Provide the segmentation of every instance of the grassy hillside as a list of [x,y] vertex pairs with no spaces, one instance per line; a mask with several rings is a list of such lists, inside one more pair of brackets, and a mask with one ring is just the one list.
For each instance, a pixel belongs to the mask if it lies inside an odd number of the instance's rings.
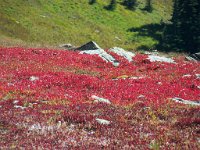
[[143,9],[145,4],[145,0],[138,0],[139,4],[135,11],[130,11],[120,4],[121,1],[118,1],[117,9],[112,12],[103,8],[109,3],[109,0],[98,0],[98,3],[93,5],[89,5],[87,0],[71,0],[67,1],[63,0],[21,0],[0,0],[0,44],[15,43],[27,43],[47,45],[57,45],[63,43],[70,43],[74,45],[80,45],[90,40],[93,40],[100,44],[102,47],[106,48],[114,46],[119,46],[128,49],[135,49],[139,47],[145,47],[152,48],[157,42],[155,39],[146,35],[142,35],[138,34],[138,31],[127,31],[132,28],[139,28],[145,25],[160,23],[160,20],[169,20],[172,8],[172,0],[153,0],[154,11],[151,14],[141,10]]

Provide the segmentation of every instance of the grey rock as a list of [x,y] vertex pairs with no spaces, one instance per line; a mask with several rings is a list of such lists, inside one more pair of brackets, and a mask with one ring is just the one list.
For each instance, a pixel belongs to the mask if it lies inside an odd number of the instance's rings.
[[96,120],[99,124],[108,125],[110,124],[110,121],[103,119],[96,118]]
[[29,79],[30,81],[34,81],[39,80],[39,77],[35,76],[31,76]]
[[75,49],[76,50],[81,50],[79,51],[86,50],[94,50],[101,49],[101,48],[96,42],[92,41],[89,42]]
[[89,42],[80,47],[75,49],[75,50],[80,51],[80,54],[84,54],[97,55],[103,59],[103,60],[107,62],[111,62],[113,65],[117,67],[118,65],[119,67],[119,62],[112,56],[105,51],[97,44],[93,41]]
[[134,53],[130,52],[118,47],[114,47],[108,50],[112,52],[113,52],[120,56],[124,57],[126,59],[130,62],[134,60],[132,58],[136,55]]
[[94,99],[95,102],[100,102],[110,104],[112,103],[107,99],[103,98],[93,95],[92,94],[91,98]]
[[200,101],[198,100],[195,101],[185,100],[181,98],[175,97],[173,98],[172,99],[172,100],[177,102],[180,103],[184,104],[193,105],[200,106]]
[[197,53],[193,54],[192,54],[186,57],[187,60],[194,61],[200,61],[200,52]]
[[60,48],[69,49],[67,50],[72,50],[76,48],[76,47],[69,43],[67,44],[63,44],[59,45]]
[[152,62],[158,61],[161,62],[174,63],[176,62],[173,60],[173,59],[159,56],[153,55],[149,55],[147,59],[148,59]]

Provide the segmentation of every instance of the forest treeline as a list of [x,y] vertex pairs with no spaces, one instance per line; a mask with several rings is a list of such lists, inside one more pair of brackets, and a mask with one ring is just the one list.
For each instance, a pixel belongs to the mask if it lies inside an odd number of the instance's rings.
[[[171,20],[167,22],[162,22],[161,20],[162,33],[161,37],[159,41],[158,47],[163,50],[167,51],[171,51],[184,52],[193,53],[200,52],[200,9],[199,11],[200,5],[200,0],[174,0],[173,12]],[[136,8],[138,3],[137,0],[123,0],[120,4],[125,6],[128,9],[134,11]],[[143,10],[150,13],[152,12],[154,8],[153,7],[152,0],[146,0],[145,8],[144,6]],[[117,0],[110,0],[110,2],[106,8],[107,9],[111,11],[115,11],[117,4]],[[93,5],[93,4],[97,3],[97,0],[89,0],[89,4]]]

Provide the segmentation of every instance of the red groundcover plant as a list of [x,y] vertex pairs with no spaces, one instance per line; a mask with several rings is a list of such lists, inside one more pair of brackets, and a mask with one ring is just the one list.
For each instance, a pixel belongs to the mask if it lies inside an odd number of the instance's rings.
[[[125,59],[113,53],[109,53],[116,58],[121,64],[117,67],[104,61],[96,55],[79,54],[78,52],[70,51],[42,49],[8,48],[0,48],[0,136],[0,147],[5,148],[50,148],[90,148],[95,147],[100,148],[105,147],[112,148],[137,148],[146,149],[159,147],[168,148],[172,146],[184,147],[197,149],[199,145],[199,135],[200,131],[198,130],[200,117],[198,107],[190,108],[171,102],[171,98],[178,97],[186,100],[195,101],[200,100],[200,63],[187,61],[180,57],[175,59],[175,63],[151,62],[147,59],[148,55],[138,54],[133,58],[133,62],[129,62]],[[112,105],[95,103],[92,94],[109,100]],[[110,121],[110,125],[101,125],[95,119],[97,118],[104,119]],[[185,135],[178,132],[180,127],[184,128]],[[187,111],[188,116],[184,116],[183,110]],[[161,136],[167,131],[169,135]],[[175,132],[177,137],[172,138]],[[171,105],[178,108],[172,109]],[[190,131],[194,131],[191,135]],[[186,134],[189,138],[185,138]],[[178,142],[185,142],[181,144]]]

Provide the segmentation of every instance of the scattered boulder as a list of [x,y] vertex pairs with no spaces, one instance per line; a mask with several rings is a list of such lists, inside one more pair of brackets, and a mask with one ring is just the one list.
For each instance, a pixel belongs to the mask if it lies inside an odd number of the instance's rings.
[[134,76],[130,77],[130,79],[137,80],[145,78],[144,76],[139,77],[137,76]]
[[159,56],[153,55],[149,55],[147,59],[148,59],[152,62],[158,61],[161,62],[174,63],[176,62],[173,60],[173,59]]
[[67,44],[62,44],[58,46],[61,48],[63,48],[69,50],[74,50],[75,48],[76,47],[69,43]]
[[195,74],[198,80],[199,78],[200,80],[200,74]]
[[103,60],[107,62],[111,62],[114,66],[119,66],[119,62],[112,56],[105,51],[96,44],[96,43],[92,41],[90,42],[89,42],[82,46],[74,50],[79,50],[80,52],[80,54],[86,54],[95,55],[95,54],[102,58]]
[[29,79],[30,81],[34,81],[39,80],[39,77],[35,76],[31,76]]
[[114,47],[108,50],[111,52],[117,53],[116,54],[121,56],[128,60],[130,62],[134,60],[132,58],[136,55],[134,53],[127,51],[126,51],[123,49],[118,47]]
[[187,60],[194,61],[200,61],[200,52],[197,53],[193,54],[192,54],[186,57]]
[[180,103],[185,104],[193,105],[200,106],[200,101],[196,100],[196,101],[185,100],[181,98],[175,97],[173,98],[172,99],[172,100]]
[[99,96],[92,95],[91,98],[94,99],[95,102],[100,102],[110,104],[112,103],[107,99],[98,97]]
[[19,109],[17,108],[24,109],[28,107],[25,107],[17,105],[14,105],[14,108]]
[[96,118],[96,120],[99,124],[108,125],[110,124],[110,121],[103,119]]
[[92,41],[89,42],[75,49],[76,50],[84,51],[85,50],[93,50],[102,49],[96,42]]
[[15,100],[14,99],[13,104],[17,104],[19,101],[20,100]]
[[187,74],[186,74],[181,77],[185,78],[190,77],[193,75]]

